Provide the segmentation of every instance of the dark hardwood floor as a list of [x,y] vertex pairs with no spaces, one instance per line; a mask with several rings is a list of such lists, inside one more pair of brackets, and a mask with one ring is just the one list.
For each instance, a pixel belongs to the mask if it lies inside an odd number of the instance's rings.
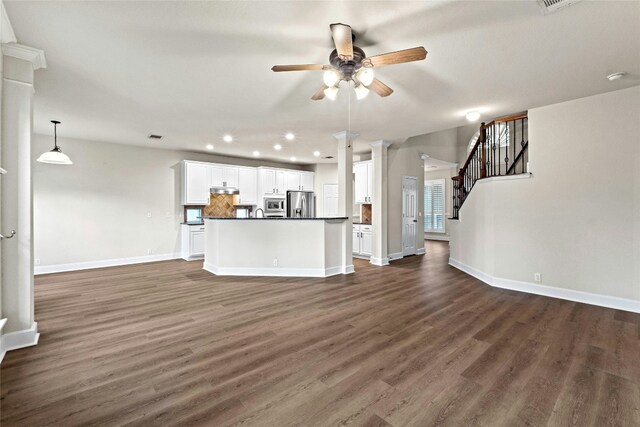
[[172,261],[39,276],[36,280],[36,317],[42,334],[38,346],[7,353],[1,367],[1,427],[51,425],[64,426],[91,425],[330,426],[339,425],[394,426],[467,425],[506,426],[529,425],[640,426],[640,315],[560,300],[495,289],[447,265],[448,245],[429,241],[427,255],[402,259],[383,269],[356,260],[357,274],[323,279],[270,278],[219,278],[201,270],[201,262]]

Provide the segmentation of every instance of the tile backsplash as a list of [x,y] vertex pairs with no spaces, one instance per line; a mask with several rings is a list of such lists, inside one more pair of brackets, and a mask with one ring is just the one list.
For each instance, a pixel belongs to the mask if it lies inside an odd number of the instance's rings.
[[235,217],[235,211],[234,202],[237,203],[238,196],[223,194],[210,194],[210,204],[204,207],[203,214],[206,216],[225,218]]
[[362,204],[361,211],[361,222],[364,224],[371,224],[372,218],[372,205],[370,204]]

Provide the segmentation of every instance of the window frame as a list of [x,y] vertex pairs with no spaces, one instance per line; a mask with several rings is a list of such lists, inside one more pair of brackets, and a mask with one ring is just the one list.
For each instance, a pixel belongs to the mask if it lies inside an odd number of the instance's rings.
[[[423,199],[423,210],[424,214],[423,219],[423,233],[431,233],[446,234],[446,194],[447,190],[446,181],[443,177],[438,179],[424,180]],[[427,199],[426,195],[427,187],[431,185],[432,189],[435,183],[441,185],[442,191],[442,202],[441,200],[442,209],[442,213],[434,213],[434,207],[435,205],[432,191],[431,196],[431,211],[429,214],[432,218],[432,224],[436,223],[435,219],[438,214],[442,215],[442,229],[428,228],[426,223],[427,219]]]

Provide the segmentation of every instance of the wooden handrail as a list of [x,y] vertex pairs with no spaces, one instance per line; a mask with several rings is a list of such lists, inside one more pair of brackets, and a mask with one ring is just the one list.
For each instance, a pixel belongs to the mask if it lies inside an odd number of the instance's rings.
[[[528,148],[527,127],[524,126],[528,119],[527,111],[517,114],[496,118],[487,124],[483,122],[480,126],[479,135],[458,175],[452,178],[454,195],[453,218],[457,218],[459,210],[477,180],[489,177],[516,173],[516,166],[520,162],[523,173],[525,169],[526,155]],[[511,154],[514,158],[509,165],[509,148],[513,149]],[[516,148],[520,145],[520,151],[516,154]],[[508,144],[501,145],[506,140]],[[501,156],[503,151],[505,157]]]

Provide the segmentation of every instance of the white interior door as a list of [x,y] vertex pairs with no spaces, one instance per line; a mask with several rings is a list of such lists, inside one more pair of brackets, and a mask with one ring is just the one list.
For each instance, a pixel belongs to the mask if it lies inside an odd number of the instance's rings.
[[403,227],[403,233],[402,237],[403,243],[403,255],[416,255],[416,233],[418,216],[417,201],[417,177],[403,177],[402,207]]
[[323,213],[325,217],[338,217],[338,184],[323,184]]

